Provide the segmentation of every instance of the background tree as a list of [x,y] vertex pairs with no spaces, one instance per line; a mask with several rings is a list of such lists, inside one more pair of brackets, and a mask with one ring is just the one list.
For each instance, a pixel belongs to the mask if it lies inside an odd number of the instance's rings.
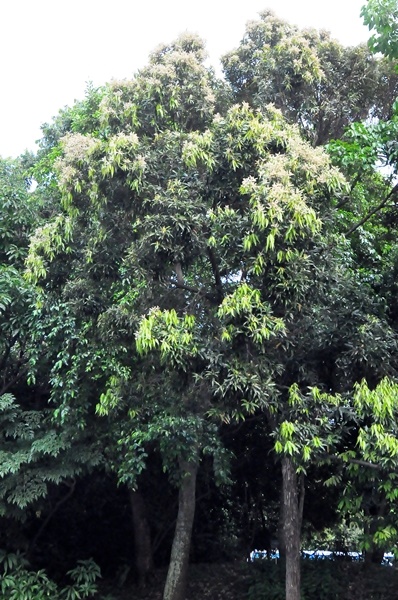
[[258,107],[264,107],[272,101],[291,122],[297,123],[313,145],[323,145],[332,139],[339,139],[349,124],[365,120],[370,116],[386,116],[397,93],[397,77],[389,61],[376,59],[364,45],[346,48],[331,38],[327,31],[301,30],[276,17],[271,11],[265,11],[260,14],[260,20],[249,22],[245,35],[237,48],[224,56],[222,60],[225,76],[232,86],[236,99],[248,101]]
[[367,0],[367,3],[362,7],[361,14],[364,20],[364,24],[368,26],[371,32],[374,31],[369,40],[369,46],[372,52],[376,53],[379,52],[391,59],[398,59],[398,9],[396,0]]

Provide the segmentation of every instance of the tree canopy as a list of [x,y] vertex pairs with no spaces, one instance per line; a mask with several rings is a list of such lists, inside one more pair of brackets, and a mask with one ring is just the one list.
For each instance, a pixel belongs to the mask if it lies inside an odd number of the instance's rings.
[[[64,109],[44,129],[38,156],[0,163],[0,277],[1,376],[0,415],[3,426],[0,510],[10,531],[12,517],[28,521],[28,555],[33,558],[57,512],[80,495],[79,481],[130,508],[133,564],[139,581],[145,586],[156,561],[168,565],[164,600],[183,600],[190,554],[211,552],[207,534],[213,526],[225,545],[252,550],[256,536],[269,552],[273,536],[286,567],[285,599],[300,598],[300,532],[357,519],[363,529],[356,542],[374,562],[397,542],[395,487],[398,455],[397,416],[396,193],[397,76],[393,63],[394,22],[385,23],[372,0],[363,9],[364,21],[382,37],[371,38],[370,49],[386,54],[380,59],[364,46],[344,48],[325,32],[298,29],[265,10],[258,21],[250,22],[239,46],[223,57],[224,81],[206,66],[204,42],[190,33],[154,50],[147,65],[131,79],[112,81],[99,90],[89,85],[84,99]],[[174,516],[163,515],[152,490],[170,500]],[[83,568],[89,592],[94,579],[91,563]],[[208,530],[198,519],[204,501],[210,522]],[[309,515],[308,506],[317,506],[318,515]],[[31,176],[38,182],[35,191],[30,190]]]

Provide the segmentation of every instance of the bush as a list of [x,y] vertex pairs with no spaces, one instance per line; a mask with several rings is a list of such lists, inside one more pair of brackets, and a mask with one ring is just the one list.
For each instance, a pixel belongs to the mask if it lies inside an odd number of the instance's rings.
[[70,585],[60,588],[54,581],[50,580],[44,570],[35,571],[29,570],[27,562],[21,554],[10,554],[0,551],[0,562],[2,573],[0,585],[1,600],[49,600],[78,600],[92,597],[97,592],[96,580],[100,577],[100,569],[92,559],[78,561],[78,566],[67,573],[72,581]]

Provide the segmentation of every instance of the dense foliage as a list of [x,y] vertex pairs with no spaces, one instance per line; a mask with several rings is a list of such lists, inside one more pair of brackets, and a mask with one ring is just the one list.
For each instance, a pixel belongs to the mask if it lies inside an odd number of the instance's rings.
[[[265,560],[266,584],[260,576],[247,586],[249,597],[299,599],[301,534],[307,543],[364,552],[366,562],[380,563],[384,552],[397,546],[398,405],[397,220],[398,120],[395,21],[384,20],[392,2],[368,2],[363,11],[365,22],[377,32],[367,47],[344,48],[324,32],[297,29],[267,11],[248,26],[240,45],[223,58],[225,80],[206,67],[204,42],[189,33],[153,51],[148,64],[130,80],[113,81],[99,90],[89,85],[84,99],[64,109],[44,129],[38,154],[0,163],[0,419],[2,424],[0,486],[2,593],[14,600],[33,597],[79,598],[94,595],[99,568],[122,586],[129,580],[148,586],[155,567],[168,567],[163,600],[184,600],[189,561],[245,559],[252,549],[279,550],[282,567]],[[302,597],[348,598],[334,584],[334,565],[304,563]],[[67,569],[75,582],[71,586],[63,579]]]

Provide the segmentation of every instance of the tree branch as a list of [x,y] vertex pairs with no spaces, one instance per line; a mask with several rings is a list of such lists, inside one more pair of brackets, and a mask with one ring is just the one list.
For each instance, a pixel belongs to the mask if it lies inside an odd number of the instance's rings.
[[177,284],[174,280],[171,283],[174,289],[181,289],[201,296],[216,304],[219,302],[218,293],[216,298],[214,293],[207,292],[199,288],[195,288],[185,284],[182,270],[180,262],[174,264],[174,269],[177,279]]
[[35,547],[39,538],[42,534],[44,530],[54,515],[65,502],[73,495],[75,488],[76,484],[76,480],[74,478],[71,483],[62,482],[70,488],[66,495],[61,498],[55,505],[43,522],[34,537],[30,545],[28,552],[31,552]]
[[180,262],[176,262],[174,266],[175,272],[177,277],[178,287],[184,286],[184,281],[181,264]]
[[218,302],[214,294],[207,292],[204,291],[198,288],[194,288],[190,286],[188,286],[184,284],[180,284],[172,282],[173,285],[173,289],[180,289],[194,293],[200,295],[210,301],[214,304],[218,304]]
[[371,217],[385,207],[385,206],[391,198],[393,196],[398,192],[398,184],[396,184],[389,194],[373,209],[368,213],[357,223],[350,228],[345,234],[347,236],[354,232],[356,230],[362,225],[368,221]]
[[0,396],[6,392],[10,387],[18,382],[23,375],[25,375],[29,368],[29,364],[25,362],[25,364],[11,380],[4,384],[0,390]]
[[223,297],[224,297],[223,286],[220,274],[214,253],[212,248],[208,246],[207,248],[207,252],[211,265],[219,298],[219,301],[222,301]]
[[[342,457],[334,455],[324,455],[323,459],[328,459],[337,462],[353,464],[361,466],[370,468],[381,471],[382,470],[387,470],[382,465],[359,459],[352,459],[344,460]],[[387,469],[390,471],[398,471],[398,467],[395,469]]]
[[361,177],[361,174],[358,174],[350,187],[350,194],[347,196],[346,196],[337,204],[336,209],[340,209],[341,208],[351,199],[351,195],[353,191],[358,183]]

